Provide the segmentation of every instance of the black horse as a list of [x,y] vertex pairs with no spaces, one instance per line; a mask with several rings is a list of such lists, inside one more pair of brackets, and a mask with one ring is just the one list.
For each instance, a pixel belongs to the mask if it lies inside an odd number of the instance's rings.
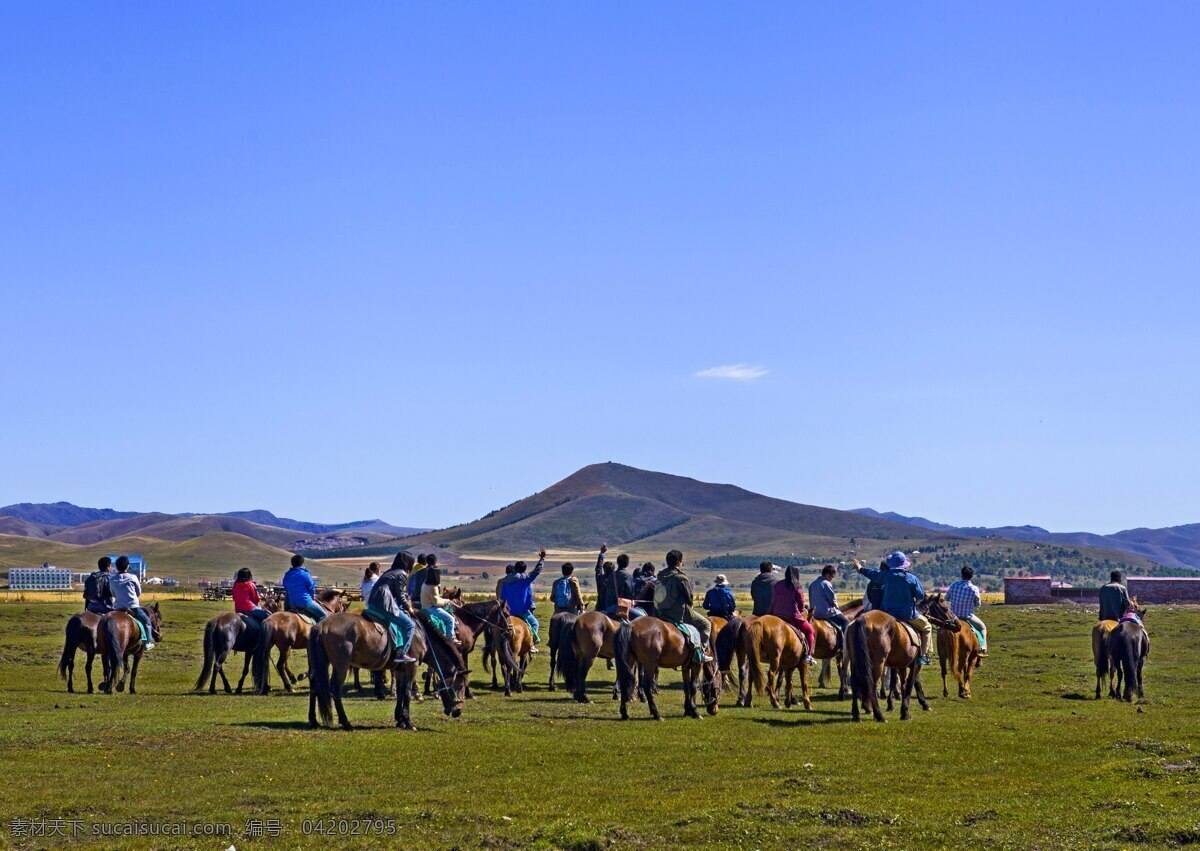
[[1142,623],[1136,620],[1126,620],[1121,622],[1113,629],[1108,638],[1108,646],[1110,657],[1117,669],[1117,691],[1121,691],[1122,678],[1124,683],[1123,699],[1127,702],[1132,702],[1132,693],[1135,688],[1139,699],[1144,698],[1143,683],[1143,667],[1150,650],[1150,640]]

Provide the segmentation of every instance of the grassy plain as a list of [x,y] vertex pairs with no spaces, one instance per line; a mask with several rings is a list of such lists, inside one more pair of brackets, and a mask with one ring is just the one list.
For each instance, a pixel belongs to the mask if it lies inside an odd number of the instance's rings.
[[[942,697],[936,666],[925,678],[934,709],[905,722],[851,724],[847,706],[828,691],[816,692],[813,710],[734,709],[727,693],[719,716],[685,721],[673,678],[664,678],[664,722],[649,721],[640,705],[624,723],[602,689],[609,676],[601,665],[593,672],[594,703],[583,707],[546,690],[547,656],[535,656],[526,694],[507,699],[483,687],[484,674],[476,660],[474,678],[479,695],[459,720],[446,719],[430,701],[413,708],[419,733],[403,733],[390,726],[391,705],[358,696],[347,701],[356,732],[308,729],[305,696],[212,696],[190,692],[200,666],[202,623],[224,607],[196,601],[166,601],[165,641],[143,662],[139,695],[68,695],[54,673],[64,625],[75,605],[21,602],[0,606],[0,843],[44,848],[63,841],[14,837],[13,819],[79,819],[86,825],[130,820],[227,822],[235,832],[230,840],[79,838],[97,847],[319,847],[330,839],[303,831],[306,818],[395,818],[404,847],[475,848],[857,847],[1129,848],[1200,842],[1200,705],[1197,701],[1200,608],[1158,607],[1149,614],[1154,647],[1146,671],[1147,699],[1139,705],[1091,700],[1090,611],[1072,607],[985,607],[994,653],[977,675],[973,702]],[[282,835],[257,839],[242,834],[248,818],[279,819]],[[363,835],[346,844],[395,846],[397,839]]]

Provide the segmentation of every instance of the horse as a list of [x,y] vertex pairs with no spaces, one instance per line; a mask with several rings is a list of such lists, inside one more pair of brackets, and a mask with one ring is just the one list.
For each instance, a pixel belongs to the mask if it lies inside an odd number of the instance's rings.
[[718,669],[723,681],[723,686],[731,687],[735,680],[733,672],[735,668],[733,664],[736,654],[737,660],[736,664],[738,692],[737,706],[742,704],[742,690],[748,686],[742,674],[745,667],[745,650],[741,647],[740,637],[745,628],[758,617],[751,615],[744,618],[736,615],[725,624],[720,633],[714,634],[714,646]]
[[[693,651],[687,644],[681,631],[671,624],[656,617],[646,616],[630,622],[622,622],[613,640],[613,653],[616,661],[620,694],[620,714],[623,721],[629,718],[628,705],[637,690],[645,697],[652,719],[660,721],[653,685],[660,667],[680,669],[683,679],[685,717],[700,719],[696,699],[698,685],[702,692],[708,715],[718,714],[721,678],[715,661],[697,662]],[[711,641],[707,650],[711,654]]]
[[[901,677],[901,720],[909,720],[910,697],[914,689],[922,709],[929,710],[920,679],[920,641],[907,627],[885,612],[873,610],[860,615],[851,623],[846,636],[846,651],[851,657],[852,718],[856,722],[860,721],[860,705],[864,710],[869,706],[876,721],[882,722],[886,720],[879,707],[879,698],[876,687],[883,675],[885,668],[897,671]],[[894,689],[887,692],[888,710],[893,710]]]
[[[220,675],[226,694],[233,693],[223,668],[229,653],[242,652],[244,656],[243,670],[235,691],[241,695],[248,674],[261,631],[260,623],[245,615],[234,612],[227,612],[213,618],[206,624],[203,642],[204,658],[201,672],[194,686],[194,690],[201,691],[210,675],[209,694],[216,694],[216,679]],[[263,608],[272,613],[278,610],[278,603],[273,600],[264,600]]]
[[[262,622],[252,664],[252,674],[255,693],[265,695],[270,692],[269,671],[270,653],[272,649],[278,650],[278,658],[275,667],[287,692],[292,693],[294,684],[306,675],[294,675],[288,666],[291,650],[306,650],[309,633],[313,625],[304,617],[294,612],[283,611],[274,613]],[[329,589],[318,592],[315,601],[330,614],[344,612],[349,608],[340,590]]]
[[[1107,677],[1109,697],[1118,698],[1119,694],[1115,681],[1120,671],[1120,665],[1110,656],[1108,642],[1110,634],[1119,625],[1117,620],[1099,620],[1092,629],[1092,644],[1093,656],[1096,672],[1096,688],[1095,699],[1100,699],[1102,681]],[[1131,608],[1139,617],[1144,616],[1146,609],[1139,608],[1136,596],[1131,598]]]
[[[126,677],[128,672],[130,695],[136,693],[136,678],[141,657],[145,649],[139,624],[128,611],[121,609],[103,615],[97,627],[97,650],[104,660],[105,677],[99,688],[103,693],[112,694],[114,689],[119,692],[124,690]],[[152,607],[147,608],[153,632],[161,629],[162,619],[159,604],[155,603]],[[128,661],[131,655],[133,659],[131,668]]]
[[[589,703],[586,691],[587,676],[596,658],[614,659],[613,641],[621,624],[602,611],[592,610],[579,615],[575,621],[570,636],[561,636],[558,655],[558,664],[563,676],[565,685],[575,700],[581,703]],[[614,684],[613,694],[614,700],[618,695],[618,687]]]
[[556,691],[560,650],[564,641],[568,643],[573,640],[573,629],[579,614],[575,612],[557,612],[551,618],[548,631],[548,644],[550,669],[548,691]]
[[[92,674],[93,663],[98,652],[97,629],[102,616],[87,610],[70,617],[66,626],[64,646],[58,667],[59,676],[66,680],[68,692],[74,692],[73,683],[74,661],[77,649],[83,649],[87,655],[86,667],[87,685],[87,693],[94,693]],[[106,663],[102,656],[102,666]]]
[[[311,683],[309,698],[309,722],[311,727],[332,726],[335,706],[340,727],[349,730],[352,726],[344,711],[342,695],[347,675],[352,667],[373,671],[398,670],[394,718],[397,728],[415,730],[410,715],[412,688],[416,674],[416,664],[406,664],[397,669],[394,663],[395,651],[387,627],[365,618],[361,613],[340,612],[331,615],[316,625],[310,634],[307,646]],[[460,717],[465,700],[465,684],[469,673],[462,656],[453,643],[432,633],[419,618],[411,642],[410,655],[437,669],[443,685],[438,689],[446,716]],[[377,689],[383,677],[377,677]]]
[[937,629],[937,646],[943,684],[943,696],[948,697],[948,671],[952,674],[958,685],[958,696],[962,699],[971,699],[972,695],[970,682],[972,674],[979,663],[981,648],[975,630],[954,615],[941,594],[926,596],[917,607]]
[[513,690],[524,693],[523,681],[534,646],[532,630],[523,618],[508,616],[509,631],[507,640],[510,646],[510,654],[507,660],[501,657],[498,665],[494,646],[486,647],[483,659],[484,670],[489,670],[489,662],[492,675],[492,689],[498,689],[497,668],[503,673],[505,695],[510,697]]
[[[499,647],[500,661],[506,670],[515,669],[519,664],[514,655],[514,632],[505,602],[492,599],[481,602],[463,604],[452,611],[458,622],[456,634],[460,651],[465,663],[469,664],[469,655],[477,644],[480,634],[485,637],[483,656],[485,667],[488,659],[492,659],[494,669],[496,652]],[[468,680],[466,687],[466,698],[474,699]],[[432,672],[426,669],[426,688],[428,691]],[[506,696],[512,694],[506,677]]]
[[[812,656],[822,663],[816,687],[827,688],[830,682],[832,665],[836,664],[839,678],[838,700],[845,700],[849,678],[849,655],[844,652],[844,640],[841,647],[838,646],[838,630],[831,622],[814,618],[811,607],[808,607],[808,619],[814,630],[815,645],[812,649]],[[858,599],[841,608],[841,612],[852,622],[862,611],[862,600]]]
[[[742,629],[739,640],[746,663],[745,670],[755,693],[763,695],[764,681],[760,663],[764,659],[769,665],[764,687],[773,707],[779,709],[777,692],[780,676],[786,676],[785,707],[790,708],[795,702],[792,683],[794,670],[799,669],[802,699],[806,709],[811,711],[807,667],[805,660],[807,647],[803,636],[788,623],[772,614],[755,618]],[[744,695],[739,692],[739,705],[751,707],[751,689],[746,687]],[[744,674],[741,678],[744,683],[747,678]]]
[[[1132,702],[1132,694],[1135,689],[1139,699],[1144,698],[1143,681],[1143,665],[1150,651],[1150,640],[1142,623],[1136,620],[1122,620],[1111,631],[1107,639],[1108,652],[1113,664],[1117,669],[1117,683],[1115,691],[1124,702]],[[1122,678],[1124,681],[1122,694]],[[1144,609],[1139,614],[1144,615]]]

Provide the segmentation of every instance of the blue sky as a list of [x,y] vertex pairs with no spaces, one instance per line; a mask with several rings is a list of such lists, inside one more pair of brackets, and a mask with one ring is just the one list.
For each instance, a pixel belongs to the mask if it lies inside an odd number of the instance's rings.
[[294,3],[28,4],[6,8],[0,34],[0,337],[3,341],[0,502],[61,500],[126,509],[212,511],[265,507],[284,515],[330,521],[379,516],[398,524],[450,525],[530,494],[588,463],[614,460],[832,507],[874,506],[961,524],[1037,523],[1053,529],[1102,531],[1200,521],[1198,221],[1200,210],[1200,9],[1193,4],[729,4],[725,3],[317,4]]

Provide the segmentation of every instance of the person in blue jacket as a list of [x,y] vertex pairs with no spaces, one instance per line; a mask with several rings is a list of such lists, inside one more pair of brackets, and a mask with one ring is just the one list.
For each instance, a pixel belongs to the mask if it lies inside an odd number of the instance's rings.
[[308,615],[318,622],[324,619],[328,614],[324,608],[318,604],[314,598],[316,588],[314,578],[304,566],[304,556],[294,555],[291,560],[291,566],[282,579],[287,599],[287,610]]
[[718,574],[715,579],[714,585],[706,594],[703,601],[703,606],[709,617],[717,616],[728,620],[732,618],[736,611],[736,602],[732,591],[729,587],[726,576],[722,574]]
[[882,610],[898,620],[905,621],[917,631],[920,637],[921,665],[931,665],[931,654],[932,627],[928,620],[916,610],[916,605],[925,595],[919,579],[909,571],[911,563],[902,551],[895,551],[885,560],[886,568],[866,568],[858,560],[854,561],[855,569],[870,580],[881,580],[883,584]]
[[535,603],[531,586],[543,569],[546,552],[543,547],[539,552],[539,560],[532,571],[526,572],[528,566],[523,562],[517,562],[512,573],[505,576],[500,589],[502,598],[507,605],[511,615],[522,618],[530,627],[535,645],[540,642],[539,631],[540,625],[534,613]]

